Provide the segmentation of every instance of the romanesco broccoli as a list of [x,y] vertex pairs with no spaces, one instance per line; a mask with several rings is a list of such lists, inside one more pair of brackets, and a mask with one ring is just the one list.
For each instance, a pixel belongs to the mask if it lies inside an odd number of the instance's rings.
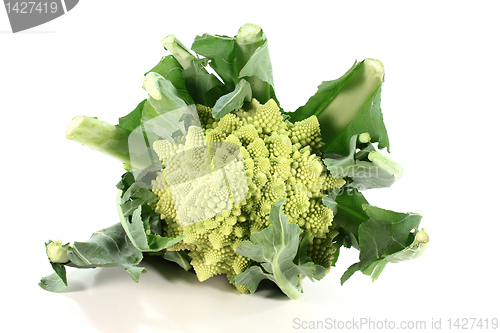
[[89,268],[114,266],[123,267],[136,283],[146,270],[138,265],[147,253],[176,263],[186,270],[193,269],[201,282],[215,275],[225,275],[240,293],[254,293],[263,279],[272,280],[291,300],[299,297],[304,279],[321,280],[336,262],[340,246],[353,247],[360,251],[360,261],[350,266],[341,278],[341,284],[358,271],[377,279],[388,262],[397,262],[419,257],[427,247],[429,239],[426,233],[418,228],[422,215],[412,213],[397,213],[369,205],[361,192],[366,189],[389,187],[402,176],[402,169],[398,164],[377,151],[390,146],[380,107],[384,68],[380,61],[371,58],[356,63],[340,78],[322,83],[306,104],[291,112],[283,110],[276,95],[267,38],[259,26],[245,23],[234,37],[206,34],[196,37],[190,51],[171,34],[161,42],[170,53],[144,75],[143,87],[149,96],[113,125],[93,117],[76,116],[66,130],[66,137],[121,161],[126,171],[118,184],[117,205],[120,222],[94,233],[87,241],[63,244],[59,241],[46,243],[47,256],[55,273],[41,279],[39,286],[58,293],[67,287],[65,267]]

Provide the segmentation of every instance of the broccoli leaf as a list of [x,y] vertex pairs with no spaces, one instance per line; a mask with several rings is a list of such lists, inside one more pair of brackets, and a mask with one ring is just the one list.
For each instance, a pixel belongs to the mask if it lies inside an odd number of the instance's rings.
[[272,207],[269,219],[271,225],[263,230],[252,234],[249,240],[242,242],[235,251],[240,254],[260,263],[260,266],[253,266],[232,278],[230,282],[245,286],[250,289],[251,294],[255,292],[260,282],[264,279],[268,279],[276,283],[281,290],[291,299],[297,299],[302,292],[302,281],[306,276],[312,279],[324,275],[324,267],[318,267],[308,258],[304,256],[304,253],[299,253],[299,258],[295,259],[299,251],[299,236],[302,231],[297,224],[288,223],[288,218],[283,214],[281,206],[286,202],[286,199],[280,199]]
[[191,53],[174,35],[170,35],[161,41],[165,48],[169,50],[183,68],[182,76],[185,81],[185,85],[192,99],[196,103],[212,107],[217,99],[221,96],[230,91],[232,87],[227,87],[213,74],[208,72],[205,67],[210,59],[200,59],[191,54]]
[[185,81],[183,77],[183,68],[175,58],[173,55],[169,55],[162,58],[158,64],[145,74],[146,75],[151,72],[157,73],[163,76],[167,80],[171,82],[176,89],[179,94],[185,101],[189,105],[194,103],[193,99],[187,90]]
[[241,78],[255,76],[259,78],[263,81],[268,83],[272,87],[274,87],[274,83],[272,67],[269,52],[267,39],[265,39],[264,43],[258,47],[240,71],[238,77]]
[[181,97],[173,84],[158,73],[150,72],[146,75],[143,87],[150,95],[148,98],[148,102],[145,106],[142,112],[142,121],[143,123],[159,116],[167,112],[175,111],[180,109],[184,109],[187,105],[185,101]]
[[[324,158],[323,162],[334,178],[343,178],[348,177],[353,180],[345,186],[348,188],[356,188],[361,191],[363,190],[376,188],[389,187],[402,176],[402,168],[395,162],[378,152],[372,147],[366,152],[356,154],[356,145],[359,135],[353,135],[350,140],[349,147],[349,155],[335,158]],[[360,160],[363,156],[367,160]]]
[[127,201],[132,198],[140,199],[144,203],[151,203],[155,201],[156,199],[156,195],[151,191],[145,188],[143,188],[137,185],[137,183],[132,183],[128,188],[123,194],[121,198],[121,204],[123,204]]
[[[353,246],[354,248],[359,249],[358,240],[358,231],[361,224],[369,220],[368,216],[364,210],[362,205],[369,204],[365,198],[356,188],[349,191],[342,189],[338,195],[333,192],[330,194],[329,198],[335,202],[337,210],[334,220],[337,226],[339,226],[340,231],[344,236],[343,244],[347,247]],[[323,201],[325,204],[325,199]]]
[[119,266],[124,267],[134,280],[137,282],[141,273],[146,273],[145,268],[135,266],[142,261],[143,257],[142,253],[133,246],[120,223],[96,232],[85,242],[75,242],[68,250],[69,262],[64,264],[52,264],[55,273],[41,279],[39,286],[46,290],[54,292],[60,292],[65,290],[67,286],[65,266],[80,268],[89,268]]
[[[66,276],[66,274],[65,269],[64,271],[64,277],[62,277],[58,273],[54,273],[45,277],[42,278],[39,283],[39,286],[44,289],[48,291],[55,292],[60,292],[64,291],[67,287]],[[64,269],[64,266],[62,265],[63,269]]]
[[239,109],[243,106],[244,102],[250,102],[252,99],[252,92],[250,84],[245,80],[241,79],[238,83],[233,91],[219,98],[215,104],[212,110],[212,114],[215,119],[220,119],[227,114],[235,110]]
[[274,99],[279,107],[279,101],[276,96],[274,86],[273,73],[269,53],[267,39],[266,39],[263,45],[257,48],[239,73],[238,77],[246,79],[250,84],[252,92],[252,97],[256,98],[260,102],[264,104],[266,102],[270,99]]
[[141,125],[142,114],[146,103],[147,103],[147,99],[145,99],[137,105],[135,109],[128,114],[120,118],[119,117],[119,122],[117,126],[130,132],[131,132],[135,129]]
[[190,263],[190,258],[188,257],[188,253],[185,251],[165,251],[164,255],[163,253],[163,258],[169,261],[175,262],[185,270],[187,271],[192,268],[191,264]]
[[[117,198],[117,206],[122,226],[125,232],[134,246],[139,250],[143,252],[155,252],[160,251],[175,244],[183,239],[185,236],[180,236],[173,238],[162,237],[161,235],[151,234],[151,230],[149,224],[150,214],[143,219],[141,215],[142,211],[142,204],[149,203],[143,199],[137,199],[130,201],[123,201],[122,191],[119,190]],[[129,223],[129,219],[124,213],[123,206],[130,202],[138,202],[138,207],[132,212],[131,220]],[[150,233],[145,233],[147,229]],[[149,200],[148,196],[145,200]],[[127,215],[131,215],[128,211]]]
[[396,253],[402,254],[402,250],[408,251],[407,247],[416,247],[412,243],[415,238],[416,231],[421,221],[422,215],[413,213],[399,213],[383,209],[366,204],[362,206],[369,220],[360,224],[358,232],[360,255],[359,254],[360,261],[350,266],[340,279],[342,284],[359,270],[366,274],[371,275],[373,280],[377,278],[387,263],[393,258]]
[[206,33],[201,36],[196,36],[191,48],[195,52],[211,60],[209,64],[223,80],[226,86],[231,87],[236,87],[236,77],[234,73],[234,61],[235,53],[234,46],[235,42],[234,38],[225,36],[213,35]]
[[[267,39],[260,27],[250,24],[243,26],[237,36],[233,37],[205,34],[201,36],[197,36],[192,46],[193,51],[204,56],[210,60],[209,64],[217,73],[221,77],[225,84],[224,89],[233,89],[243,78],[250,84],[252,96],[262,103],[267,102],[271,97],[278,103],[274,90],[274,84],[271,61],[270,59]],[[187,69],[185,76],[202,77],[198,74],[194,74],[195,67]],[[213,106],[209,102],[204,105]],[[214,86],[219,84],[214,81]],[[214,116],[218,114],[218,112],[214,112]],[[201,89],[207,91],[211,89]],[[198,100],[203,100],[199,96]]]
[[389,262],[396,263],[403,261],[412,260],[417,258],[423,254],[426,250],[428,246],[429,239],[424,229],[422,229],[416,233],[416,235],[411,234],[410,236],[414,238],[411,244],[401,250],[377,260],[361,271],[363,274],[371,276],[373,281],[377,280],[379,276],[385,267]]
[[342,155],[348,155],[350,138],[354,135],[368,132],[374,142],[378,142],[378,149],[389,147],[389,142],[386,129],[383,120],[380,105],[381,88],[384,77],[383,65],[377,60],[371,59],[366,59],[360,62],[356,62],[341,78],[330,81],[325,81],[318,87],[318,91],[310,98],[306,104],[290,114],[292,122],[300,121],[313,115],[317,116],[321,127],[322,137],[324,144],[323,152],[335,152]]
[[[194,104],[194,102],[186,87],[185,81],[182,75],[183,69],[173,55],[169,55],[162,58],[158,64],[145,74],[146,77],[150,73],[156,73],[160,75],[165,79],[170,82],[175,89],[175,95],[181,97],[187,105]],[[147,99],[145,99],[137,105],[135,109],[128,114],[120,118],[118,126],[130,132],[132,132],[142,124],[143,114],[147,114],[151,112],[149,103]]]
[[138,264],[142,259],[142,253],[131,246],[131,242],[126,236],[123,229],[118,223],[108,228],[95,232],[86,242],[74,242],[68,254],[71,264],[79,267],[85,267],[92,268],[101,266],[134,265]]
[[208,73],[203,64],[207,59],[193,59],[189,67],[183,70],[183,77],[185,80],[187,88],[195,103],[202,104],[211,107],[215,104],[216,100],[226,93],[228,89],[222,83],[214,74]]
[[235,67],[235,75],[238,80],[243,78],[249,82],[252,90],[252,97],[257,99],[260,103],[265,104],[271,97],[279,106],[279,102],[275,94],[273,74],[269,51],[267,38],[261,28],[254,24],[249,23],[242,26],[235,37],[235,57],[234,61]]
[[[150,96],[137,105],[135,109],[124,117],[119,118],[119,123],[117,126],[137,135],[137,131],[139,128],[142,136],[142,130],[147,130],[162,137],[170,137],[178,128],[179,119],[186,113],[188,103],[192,103],[191,99],[187,99],[176,86],[171,81],[160,74],[150,71],[146,75],[143,87],[147,91]],[[146,125],[145,129],[141,129],[142,125]],[[177,82],[177,87],[181,84]],[[168,116],[159,117],[167,114]],[[159,69],[165,70],[163,67]],[[151,122],[152,118],[155,122]]]

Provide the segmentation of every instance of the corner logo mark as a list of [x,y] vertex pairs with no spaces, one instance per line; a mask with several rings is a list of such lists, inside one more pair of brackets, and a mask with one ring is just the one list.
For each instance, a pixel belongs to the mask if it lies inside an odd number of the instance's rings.
[[63,15],[75,7],[79,0],[50,0],[28,1],[22,1],[4,0],[5,6],[13,33],[29,29],[36,26],[43,24],[56,18]]

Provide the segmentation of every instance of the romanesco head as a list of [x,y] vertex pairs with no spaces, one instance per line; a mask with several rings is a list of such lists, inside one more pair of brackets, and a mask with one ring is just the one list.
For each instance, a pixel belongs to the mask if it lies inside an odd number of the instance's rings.
[[[263,105],[254,99],[243,108],[227,115],[218,120],[212,118],[210,108],[200,105],[196,106],[203,128],[189,128],[184,145],[163,140],[155,142],[153,147],[164,164],[164,169],[153,183],[153,191],[158,197],[153,207],[164,222],[164,233],[170,237],[185,235],[184,240],[168,249],[174,251],[187,250],[191,259],[191,264],[201,282],[215,275],[226,274],[229,278],[246,270],[252,264],[250,259],[235,253],[237,246],[252,235],[269,225],[269,214],[272,206],[278,199],[287,198],[282,212],[289,217],[289,222],[298,224],[308,235],[308,253],[315,263],[328,267],[334,252],[332,241],[337,232],[333,220],[333,211],[321,203],[325,192],[342,186],[346,182],[326,175],[320,157],[321,140],[319,124],[315,116],[293,124],[284,119],[275,101],[271,99]],[[176,194],[183,197],[182,204],[175,201]],[[249,292],[245,287],[235,286],[240,292]],[[187,224],[182,221],[199,221]]]

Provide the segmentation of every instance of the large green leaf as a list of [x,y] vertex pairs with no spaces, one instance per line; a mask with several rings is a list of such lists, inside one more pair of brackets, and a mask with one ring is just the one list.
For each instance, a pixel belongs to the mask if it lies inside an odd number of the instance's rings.
[[175,58],[173,55],[169,55],[162,58],[158,64],[145,74],[146,75],[151,72],[157,73],[163,76],[167,80],[171,82],[176,89],[180,96],[184,99],[187,104],[193,104],[194,102],[186,87],[185,81],[183,77],[183,68]]
[[[65,269],[64,272],[63,278],[57,273],[52,273],[52,274],[42,278],[39,283],[39,286],[44,289],[48,291],[55,292],[61,292],[63,291],[67,288],[66,275]],[[64,266],[62,266],[63,268],[64,269]]]
[[272,66],[269,51],[267,38],[264,43],[259,47],[255,51],[240,71],[238,77],[241,78],[255,76],[259,78],[263,81],[268,83],[272,87],[274,87],[274,83]]
[[230,87],[225,87],[219,79],[213,73],[208,73],[204,66],[207,60],[201,59],[195,59],[191,62],[190,66],[184,69],[183,76],[188,90],[195,103],[201,104],[212,107],[219,97],[230,91]]
[[211,60],[209,64],[223,80],[226,86],[231,87],[235,87],[238,79],[234,73],[235,42],[234,38],[226,36],[213,35],[206,33],[201,36],[196,36],[191,48],[193,51]]
[[[195,103],[187,90],[184,79],[182,75],[183,69],[174,56],[170,55],[162,58],[158,64],[145,74],[146,77],[150,73],[155,73],[162,76],[166,81],[167,79],[176,90],[170,90],[175,93],[175,96],[179,96],[184,100],[187,105]],[[128,114],[120,118],[118,126],[131,132],[140,126],[142,122],[144,112],[146,115],[144,119],[148,118],[147,114],[153,111],[150,107],[149,102],[146,98],[145,100],[138,104],[136,108]]]
[[374,279],[378,277],[388,261],[393,258],[390,256],[401,251],[410,246],[413,241],[422,217],[422,215],[413,213],[399,213],[369,205],[363,205],[363,209],[369,218],[367,222],[360,224],[358,234],[359,240],[360,258],[359,262],[350,266],[341,279],[342,284],[358,270],[362,271],[367,274],[372,274],[376,266],[381,265],[375,272]]
[[375,261],[371,264],[362,270],[363,274],[372,276],[372,281],[377,280],[379,276],[385,267],[389,262],[396,263],[403,261],[413,260],[421,256],[426,250],[428,246],[429,242],[429,238],[424,229],[422,229],[416,233],[416,235],[411,234],[412,238],[414,236],[412,243],[403,249],[399,251],[395,252]]
[[344,178],[348,177],[351,181],[345,186],[348,188],[356,188],[362,191],[368,189],[389,187],[402,176],[402,168],[395,162],[378,152],[370,145],[372,149],[364,154],[360,153],[356,154],[356,144],[358,140],[358,135],[353,135],[350,140],[348,157],[324,158],[323,162],[333,177],[338,178]]
[[333,152],[343,155],[348,155],[350,138],[354,135],[364,133],[369,133],[373,142],[378,142],[378,149],[389,147],[387,132],[383,122],[380,104],[380,94],[384,76],[383,66],[378,60],[368,59],[356,63],[341,77],[332,81],[324,81],[318,88],[317,92],[310,98],[306,104],[290,114],[290,121],[295,122],[316,115],[320,124],[322,134],[322,138],[325,143],[323,152]]
[[369,220],[368,216],[362,206],[368,203],[364,196],[356,189],[347,190],[343,188],[338,191],[332,191],[328,196],[323,198],[323,203],[333,210],[336,210],[334,217],[335,224],[339,227],[339,230],[344,238],[342,242],[344,246],[349,247],[353,246],[354,248],[359,249],[358,240],[358,231],[361,224]]
[[205,67],[207,66],[209,59],[202,59],[195,57],[174,35],[170,35],[161,41],[166,49],[170,51],[183,68],[182,77],[184,78],[187,90],[195,103],[201,104],[212,107],[217,99],[224,94],[230,91],[232,87],[227,87],[213,74],[208,72]]
[[331,133],[324,138],[326,144],[323,151],[333,151],[344,154],[350,138],[354,135],[364,133],[369,133],[373,142],[378,142],[378,149],[386,148],[389,152],[389,141],[386,129],[383,122],[380,104],[381,98],[381,85],[374,95],[368,99],[362,106],[346,127],[340,127],[334,131],[332,127],[322,125],[329,124],[326,112],[323,117],[319,116],[318,119],[322,127],[322,133]]
[[[242,242],[235,251],[240,254],[260,263],[260,266],[253,266],[232,278],[230,282],[245,286],[249,289],[251,293],[255,292],[258,285],[263,279],[268,279],[274,282],[286,295],[292,299],[297,299],[302,292],[302,281],[306,277],[319,279],[324,275],[325,271],[323,267],[314,264],[309,258],[304,255],[303,251],[299,251],[299,236],[302,231],[299,226],[288,222],[288,218],[282,213],[282,206],[286,201],[286,199],[280,199],[272,207],[269,219],[271,225],[263,230],[252,234],[249,240]],[[300,258],[295,259],[298,253]]]
[[241,79],[238,83],[233,91],[219,98],[215,104],[212,110],[212,116],[217,119],[219,119],[231,112],[239,109],[243,106],[244,102],[250,102],[252,99],[252,91],[249,83],[245,80]]
[[163,258],[169,261],[175,262],[185,270],[187,271],[192,268],[191,264],[190,263],[190,258],[188,257],[188,253],[184,251],[165,251],[163,255]]
[[252,91],[253,97],[263,104],[267,102],[271,98],[275,100],[279,106],[279,102],[275,94],[273,74],[267,39],[266,39],[263,45],[259,46],[248,60],[238,74],[239,79],[244,78],[250,83]]
[[55,271],[52,275],[42,278],[39,285],[46,290],[56,292],[60,292],[66,289],[67,285],[66,276],[64,265],[79,268],[92,268],[101,267],[120,266],[124,267],[134,280],[137,282],[141,273],[147,272],[144,268],[135,266],[142,261],[143,257],[142,252],[135,248],[126,234],[121,224],[120,223],[96,232],[85,242],[76,242],[71,246],[69,246],[68,255],[70,262],[63,264],[52,264]]
[[147,102],[147,99],[145,99],[139,103],[134,110],[119,119],[119,123],[117,126],[130,132],[137,128],[141,125],[141,121],[144,107]]
[[[124,215],[123,206],[127,204],[128,200],[123,200],[122,192],[119,189],[117,199],[117,207],[121,223],[124,230],[133,245],[139,250],[143,252],[157,252],[165,249],[173,245],[182,240],[185,236],[179,236],[174,238],[162,237],[161,235],[153,234],[150,231],[149,221],[150,215],[143,218],[141,214],[143,205],[148,203],[149,197],[142,199],[135,199],[136,202],[140,202],[137,207],[133,211],[130,219]],[[149,233],[146,232],[147,229]]]
[[187,104],[181,97],[175,86],[161,75],[153,72],[150,72],[146,75],[143,87],[149,94],[148,100],[149,108],[145,105],[142,115],[142,121],[143,123],[166,113],[179,110],[185,110]]
[[71,264],[80,267],[97,267],[106,266],[129,265],[137,265],[142,259],[142,253],[133,247],[130,241],[126,236],[123,229],[118,223],[108,228],[95,232],[86,242],[75,242],[68,254]]

